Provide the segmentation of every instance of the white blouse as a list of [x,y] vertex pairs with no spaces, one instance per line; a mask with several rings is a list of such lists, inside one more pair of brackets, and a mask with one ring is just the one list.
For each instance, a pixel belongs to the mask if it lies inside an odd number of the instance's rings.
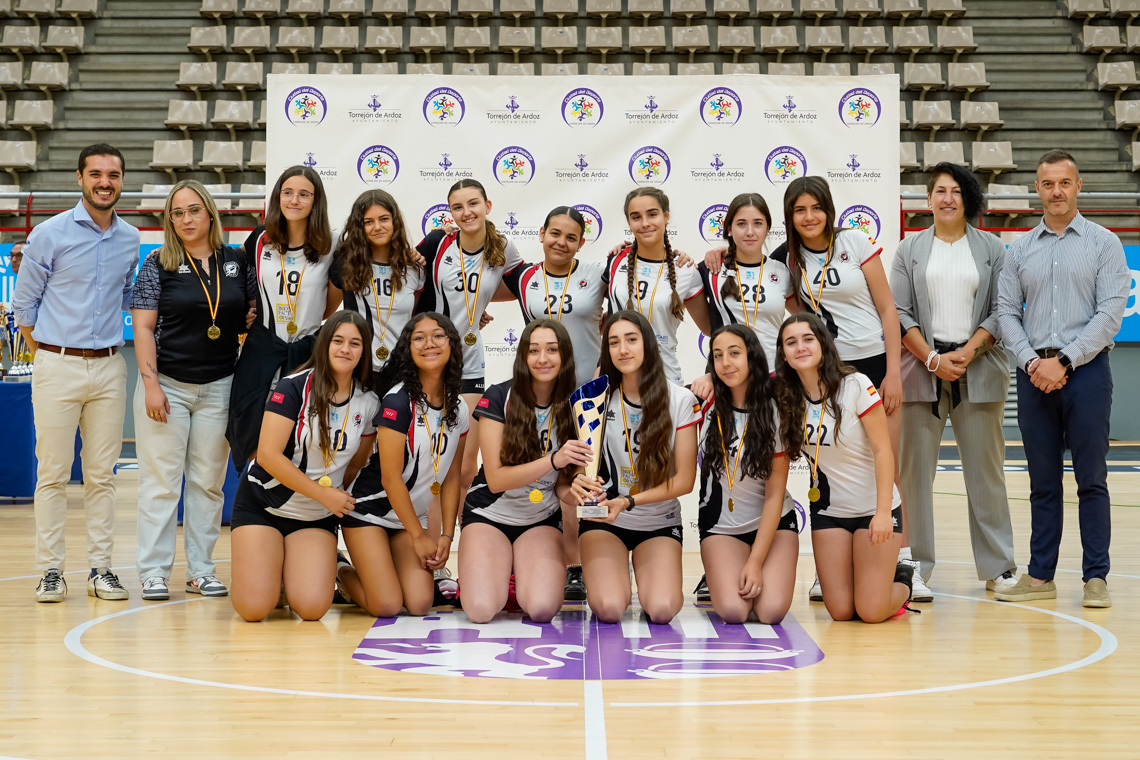
[[979,273],[972,256],[967,237],[963,237],[951,244],[934,237],[931,252],[926,271],[926,283],[931,303],[932,339],[948,343],[963,343],[969,340],[973,331],[973,309],[980,278]]

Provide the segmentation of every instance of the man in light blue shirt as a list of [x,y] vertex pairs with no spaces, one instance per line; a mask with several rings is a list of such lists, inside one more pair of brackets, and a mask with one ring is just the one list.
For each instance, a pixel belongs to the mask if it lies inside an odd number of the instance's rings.
[[125,600],[128,594],[111,571],[115,501],[114,465],[121,451],[126,399],[126,363],[118,350],[124,343],[121,313],[129,309],[139,254],[139,231],[112,211],[121,193],[124,168],[122,154],[111,145],[97,144],[81,150],[77,175],[83,198],[75,208],[61,213],[34,228],[29,237],[13,295],[14,318],[34,355],[32,392],[38,466],[35,496],[37,565],[43,574],[36,591],[37,602],[62,602],[67,590],[64,574],[66,491],[73,460],[75,430],[79,427],[83,442],[84,499],[88,532],[89,595],[102,599]]

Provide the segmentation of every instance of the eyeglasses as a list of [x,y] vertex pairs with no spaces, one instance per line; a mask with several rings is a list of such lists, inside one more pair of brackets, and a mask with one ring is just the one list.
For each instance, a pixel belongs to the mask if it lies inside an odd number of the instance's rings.
[[312,201],[314,193],[304,190],[295,192],[291,189],[286,189],[281,192],[281,197],[287,200],[291,200],[295,197],[301,201],[306,203]]
[[420,334],[416,335],[411,338],[411,344],[418,348],[422,347],[430,341],[431,345],[448,344],[448,338],[446,334],[441,332],[430,335]]
[[175,221],[181,221],[186,214],[193,219],[201,218],[205,211],[205,207],[198,205],[194,205],[187,209],[177,208],[170,210],[170,217]]

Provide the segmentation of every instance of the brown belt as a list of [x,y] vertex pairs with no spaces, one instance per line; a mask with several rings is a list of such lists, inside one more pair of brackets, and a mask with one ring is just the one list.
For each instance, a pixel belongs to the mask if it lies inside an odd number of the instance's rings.
[[[1055,348],[1047,348],[1045,349],[1039,349],[1035,351],[1039,358],[1045,359],[1057,357],[1060,353],[1061,349]],[[1098,353],[1108,353],[1110,349],[1106,346]]]
[[97,349],[84,349],[61,347],[41,342],[37,345],[37,350],[46,350],[58,354],[89,359],[96,358],[102,358],[113,356],[117,351],[117,347],[112,347]]

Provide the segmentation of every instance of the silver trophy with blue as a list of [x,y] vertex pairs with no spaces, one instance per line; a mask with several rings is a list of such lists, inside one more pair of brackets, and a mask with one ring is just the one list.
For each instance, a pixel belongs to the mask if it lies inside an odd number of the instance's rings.
[[[601,458],[601,452],[604,435],[604,429],[606,398],[608,390],[608,377],[600,376],[589,381],[571,394],[570,401],[579,440],[588,444],[593,458],[583,467],[585,476],[596,479]],[[591,499],[577,507],[578,518],[603,518],[607,516],[608,508]]]

